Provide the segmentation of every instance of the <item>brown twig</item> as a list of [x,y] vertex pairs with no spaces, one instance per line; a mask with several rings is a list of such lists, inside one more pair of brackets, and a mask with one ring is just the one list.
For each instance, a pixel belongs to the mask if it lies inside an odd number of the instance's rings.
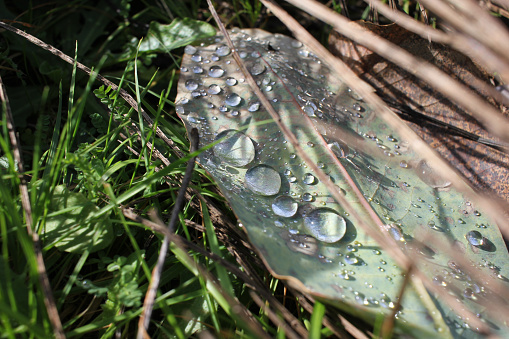
[[64,332],[60,318],[54,299],[47,273],[38,233],[32,229],[33,225],[32,211],[31,206],[27,183],[24,173],[24,164],[20,149],[20,144],[14,126],[14,121],[6,89],[0,76],[0,100],[2,104],[2,109],[6,115],[6,123],[15,161],[17,162],[18,170],[20,177],[19,187],[22,207],[23,207],[27,229],[27,233],[32,237],[32,243],[37,262],[38,277],[43,292],[46,309],[48,313],[49,320],[53,328],[53,332],[56,338],[61,339],[65,338]]
[[[161,274],[166,258],[167,251],[169,246],[169,237],[165,236],[162,243],[157,263],[152,272],[152,278],[147,292],[145,298],[143,308],[143,312],[139,319],[137,339],[141,339],[148,336],[146,332],[148,328],[159,283]],[[168,225],[169,233],[173,234],[182,208],[185,200],[185,193],[190,182],[195,164],[196,155],[188,161],[185,174],[180,187],[176,201],[173,208],[171,217]],[[190,153],[196,152],[198,148],[199,142],[198,130],[194,127],[190,133],[190,143],[191,141]]]

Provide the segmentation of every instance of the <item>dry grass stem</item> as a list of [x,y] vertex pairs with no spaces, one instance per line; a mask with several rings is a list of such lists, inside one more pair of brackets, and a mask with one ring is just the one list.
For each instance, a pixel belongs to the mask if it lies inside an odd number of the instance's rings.
[[22,207],[24,211],[27,233],[32,237],[32,244],[36,258],[38,275],[49,320],[53,329],[53,333],[57,339],[63,339],[65,336],[60,317],[55,303],[44,260],[38,232],[31,227],[34,227],[32,214],[32,210],[27,181],[24,172],[24,162],[21,154],[19,141],[15,131],[14,120],[10,106],[6,89],[0,76],[0,101],[6,117],[6,123],[10,141],[20,177],[19,188]]
[[509,121],[501,115],[499,111],[469,89],[434,66],[415,57],[398,46],[366,30],[325,6],[311,0],[286,0],[295,6],[332,26],[337,31],[341,34],[366,47],[401,67],[423,80],[444,95],[460,106],[465,108],[493,134],[506,142],[509,142]]
[[[364,0],[367,2],[387,18],[391,20],[400,26],[424,38],[437,43],[446,44],[474,59],[478,63],[483,65],[486,69],[499,74],[509,74],[509,62],[506,57],[502,57],[495,53],[490,49],[468,36],[451,30],[447,33],[440,31],[413,19],[409,16],[391,8],[379,0]],[[493,88],[482,82],[476,86],[481,89],[486,93],[493,97],[499,102],[507,102],[506,98]]]

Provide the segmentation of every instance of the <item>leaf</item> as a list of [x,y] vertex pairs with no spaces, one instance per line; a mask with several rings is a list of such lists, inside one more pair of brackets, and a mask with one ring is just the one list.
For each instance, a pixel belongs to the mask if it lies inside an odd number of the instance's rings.
[[151,22],[147,36],[140,45],[139,52],[167,52],[171,50],[191,44],[195,40],[212,36],[216,33],[214,27],[207,23],[187,18],[182,19],[176,18],[171,24],[167,25],[161,24],[157,22]]
[[43,231],[45,244],[53,244],[60,250],[73,253],[82,253],[86,250],[93,252],[106,248],[112,241],[114,237],[112,226],[110,221],[107,215],[98,218],[94,216],[99,210],[97,206],[80,193],[71,192],[63,185],[58,185],[54,190],[50,205],[50,211],[54,212],[49,214]]
[[[340,57],[354,69],[359,75],[376,89],[379,95],[386,99],[392,106],[400,110],[404,118],[412,122],[411,127],[426,141],[478,188],[491,189],[505,199],[509,201],[509,159],[504,152],[474,140],[463,137],[453,127],[472,133],[487,140],[492,140],[488,132],[466,112],[435,91],[428,85],[400,67],[386,61],[366,48],[355,44],[350,40],[334,32],[329,36],[329,47],[332,53]],[[366,22],[358,22],[365,28],[398,45],[414,55],[423,59],[438,67],[449,75],[474,89],[479,90],[486,100],[495,105],[495,102],[481,86],[492,87],[493,78],[467,57],[449,47],[429,41],[394,24],[382,26]],[[449,125],[440,125],[428,118],[436,119]],[[500,104],[499,109],[507,115],[507,108]]]
[[[374,323],[378,313],[388,314],[394,306],[402,281],[402,272],[391,258],[359,227],[333,198],[326,186],[297,155],[292,146],[262,107],[241,73],[224,41],[217,37],[203,42],[203,47],[186,47],[179,80],[176,110],[188,129],[198,127],[202,146],[219,141],[214,147],[200,154],[199,162],[214,178],[261,256],[274,275],[305,291],[335,304]],[[280,116],[281,121],[291,129],[307,153],[323,171],[361,217],[369,221],[368,212],[355,191],[360,190],[372,211],[387,224],[387,230],[402,248],[412,253],[420,269],[475,313],[484,314],[484,308],[477,303],[488,291],[488,280],[478,281],[472,274],[473,270],[485,277],[497,277],[505,285],[509,270],[505,245],[496,225],[469,201],[451,187],[447,179],[440,176],[370,109],[359,96],[351,91],[301,43],[287,37],[258,30],[232,31],[232,39],[247,68]],[[443,303],[434,297],[430,300],[413,286],[405,290],[402,309],[398,314],[397,330],[419,336],[445,336],[449,330],[456,337],[474,337],[478,336]],[[460,267],[447,250],[451,248],[476,266]],[[503,331],[502,324],[493,329]],[[417,240],[424,242],[426,246],[419,246]]]

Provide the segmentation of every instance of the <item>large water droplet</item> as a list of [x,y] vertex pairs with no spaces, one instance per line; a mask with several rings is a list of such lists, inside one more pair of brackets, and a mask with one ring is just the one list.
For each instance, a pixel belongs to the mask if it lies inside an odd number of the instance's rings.
[[216,95],[220,93],[221,91],[221,90],[220,86],[216,84],[213,84],[208,87],[207,91],[209,94]]
[[213,147],[214,154],[224,162],[232,166],[241,167],[251,163],[255,156],[255,148],[251,139],[241,132],[234,130],[225,130],[217,135],[215,140],[225,139]]
[[416,173],[422,181],[431,187],[436,188],[444,188],[450,186],[451,182],[447,180],[442,177],[431,167],[427,164],[425,160],[420,160],[416,166]]
[[229,47],[225,45],[221,45],[216,48],[216,54],[219,56],[226,56],[230,54],[230,49]]
[[224,72],[224,71],[221,67],[217,66],[211,66],[208,73],[210,77],[217,78],[223,76]]
[[320,209],[317,209],[308,214],[304,219],[304,224],[311,234],[317,239],[324,242],[333,243],[342,239],[346,232],[346,223],[345,219],[332,210],[324,208]]
[[481,233],[477,231],[469,231],[465,236],[465,237],[470,244],[474,246],[482,246],[485,244],[485,240]]
[[303,182],[308,185],[312,185],[316,183],[317,181],[317,179],[310,173],[306,173],[303,179]]
[[195,74],[199,74],[203,73],[203,68],[199,66],[195,66],[194,68],[193,66],[193,71]]
[[284,217],[291,217],[295,215],[298,209],[298,204],[294,199],[289,196],[285,195],[283,195],[278,197],[273,201],[272,205],[272,209],[276,215],[278,215]]
[[195,54],[191,56],[192,61],[199,62],[203,61],[202,60],[202,56],[198,54]]
[[196,90],[199,86],[199,84],[196,80],[192,79],[185,81],[185,86],[188,90],[192,91]]
[[270,196],[274,195],[278,193],[281,187],[281,178],[278,172],[271,167],[266,165],[258,165],[251,168],[246,172],[245,179],[246,186],[252,191],[257,194],[265,196]]
[[225,98],[225,103],[230,106],[234,107],[239,105],[241,101],[242,100],[240,96],[234,93],[230,94]]
[[292,40],[291,42],[291,46],[295,48],[299,48],[302,47],[303,44],[301,44],[303,43],[297,40]]
[[302,107],[302,109],[308,116],[313,117],[315,116],[315,111],[317,110],[317,106],[313,102],[309,101]]
[[260,107],[260,103],[257,101],[253,102],[250,102],[248,105],[248,111],[250,112],[254,112],[258,111]]
[[227,82],[225,83],[229,86],[233,86],[237,84],[237,80],[235,78],[229,77],[228,77],[225,82]]
[[258,75],[262,74],[265,70],[266,69],[265,65],[259,63],[255,63],[250,70],[250,73],[253,75]]
[[185,47],[184,52],[185,54],[189,54],[192,55],[196,53],[197,52],[197,48],[191,45],[189,45]]

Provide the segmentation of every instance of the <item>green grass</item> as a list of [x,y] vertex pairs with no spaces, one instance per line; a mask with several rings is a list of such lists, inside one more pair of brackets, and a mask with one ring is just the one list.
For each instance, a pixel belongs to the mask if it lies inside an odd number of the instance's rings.
[[[132,208],[133,212],[145,218],[154,209],[165,221],[169,218],[187,161],[189,145],[183,125],[175,116],[173,99],[175,98],[182,47],[163,53],[138,53],[138,42],[146,33],[151,21],[169,25],[174,18],[208,20],[210,16],[204,1],[191,1],[139,2],[98,0],[93,3],[78,1],[61,1],[28,7],[24,3],[0,4],[1,19],[15,20],[27,26],[16,25],[106,76],[130,93],[156,123],[149,128],[140,115],[121,98],[118,91],[102,86],[99,82],[44,50],[9,32],[3,32],[0,44],[0,74],[6,87],[20,140],[33,216],[33,224],[28,226],[20,200],[20,179],[8,134],[5,107],[2,112],[0,139],[0,230],[1,237],[0,278],[0,333],[7,338],[51,338],[53,330],[46,311],[45,297],[40,286],[36,254],[26,228],[31,227],[40,235],[46,269],[65,332],[68,337],[134,337],[143,301],[158,254],[162,237],[139,222],[126,218],[120,206]],[[269,336],[285,337],[284,333],[253,300],[243,280],[224,266],[224,262],[239,268],[225,238],[233,236],[225,227],[235,223],[233,215],[205,173],[197,167],[191,185],[197,194],[182,210],[176,233],[225,262],[214,260],[191,248],[189,258],[180,248],[172,247],[165,263],[150,329],[151,336],[185,338],[207,330],[219,337],[256,337],[256,333],[232,307],[228,297],[235,297],[254,315],[254,319]],[[282,285],[260,266],[258,258],[247,255],[246,260],[256,268],[257,277],[278,300],[287,304],[288,308],[314,338],[328,333],[321,323],[325,310],[320,302],[307,311],[295,298],[285,295]],[[279,30],[278,22],[268,18],[258,19],[266,14],[259,2],[250,0],[233,0],[230,4],[236,14],[224,20],[231,25]],[[222,225],[213,224],[210,202],[223,218]],[[206,269],[219,279],[220,285],[211,284],[199,267]],[[169,146],[156,135],[155,126],[159,127],[174,144]],[[156,148],[171,164],[165,167],[154,154]],[[360,16],[364,8],[352,7],[349,13]],[[237,251],[250,254],[251,249],[239,244]],[[134,133],[132,122],[141,131],[140,135]],[[62,225],[76,227],[63,230]],[[316,31],[317,35],[324,36],[324,31]]]

